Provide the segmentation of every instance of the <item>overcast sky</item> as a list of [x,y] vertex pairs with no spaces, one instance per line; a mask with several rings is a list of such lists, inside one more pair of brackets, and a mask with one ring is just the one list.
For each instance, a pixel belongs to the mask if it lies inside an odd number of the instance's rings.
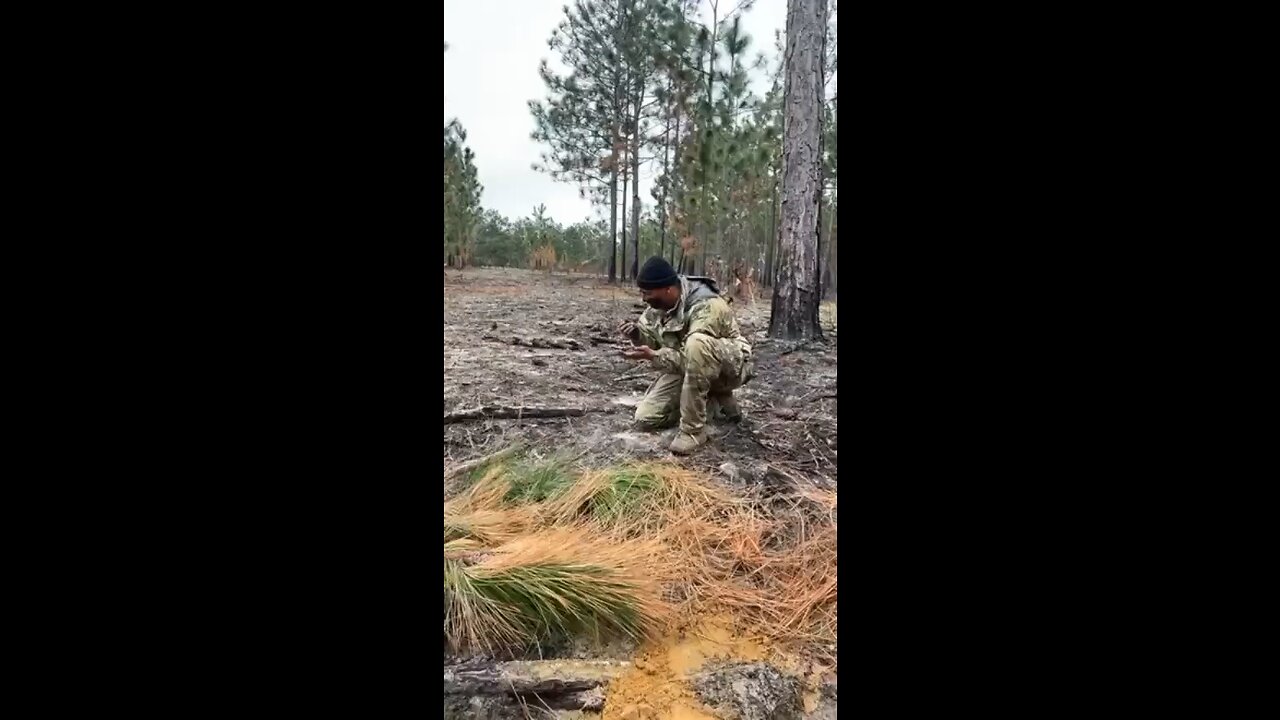
[[[545,203],[548,215],[565,225],[592,217],[591,203],[579,197],[577,185],[555,182],[530,167],[539,160],[543,147],[529,138],[534,126],[527,104],[529,100],[545,98],[545,86],[538,74],[539,62],[545,58],[558,68],[556,57],[546,42],[563,16],[564,0],[444,0],[444,40],[450,48],[444,53],[445,77],[445,121],[456,117],[467,130],[469,146],[474,150],[480,180],[484,187],[482,204],[512,219],[529,215],[536,204]],[[785,30],[786,0],[757,0],[741,21],[752,40],[748,56],[764,51],[772,63],[774,30]],[[641,169],[641,200],[646,206],[652,203],[648,188],[655,169]],[[722,0],[721,9],[732,9],[739,3],[733,0]],[[759,79],[753,88],[761,95],[767,87]],[[709,21],[709,10],[705,1],[703,9]]]

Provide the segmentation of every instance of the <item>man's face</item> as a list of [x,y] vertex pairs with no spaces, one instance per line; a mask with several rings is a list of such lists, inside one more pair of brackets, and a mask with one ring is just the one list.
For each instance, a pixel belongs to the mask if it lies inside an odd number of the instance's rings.
[[679,286],[668,286],[657,289],[641,289],[642,300],[648,305],[653,308],[664,311],[668,311],[675,307],[679,300],[680,293]]

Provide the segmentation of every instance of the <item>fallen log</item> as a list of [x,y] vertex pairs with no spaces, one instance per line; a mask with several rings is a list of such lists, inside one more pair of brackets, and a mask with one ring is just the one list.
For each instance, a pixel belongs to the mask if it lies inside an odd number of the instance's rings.
[[491,419],[523,419],[569,417],[579,417],[585,414],[586,410],[582,408],[565,408],[511,407],[491,405],[476,408],[456,411],[444,414],[444,425],[468,420]]
[[521,661],[444,666],[444,694],[459,696],[506,696],[529,700],[535,697],[542,703],[554,709],[576,709],[599,710],[603,705],[604,695],[600,688],[630,668],[631,662],[612,660],[552,660],[548,661]]

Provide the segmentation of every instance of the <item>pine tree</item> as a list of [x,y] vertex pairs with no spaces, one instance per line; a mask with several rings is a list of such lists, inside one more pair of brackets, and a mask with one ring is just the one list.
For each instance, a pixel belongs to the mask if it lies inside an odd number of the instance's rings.
[[[534,135],[548,150],[540,167],[559,179],[580,183],[582,192],[609,206],[607,238],[600,243],[609,253],[610,278],[636,274],[642,254],[663,254],[684,272],[711,272],[732,270],[736,261],[756,270],[762,286],[778,288],[775,279],[793,256],[778,246],[790,237],[783,207],[785,165],[783,149],[784,99],[792,83],[784,82],[784,42],[777,38],[772,86],[762,99],[751,95],[747,75],[767,62],[762,54],[750,59],[750,42],[739,20],[751,2],[726,3],[721,0],[577,0],[550,42],[570,69],[560,78],[542,69],[548,90],[546,102],[530,104],[539,130]],[[835,103],[818,112],[824,166],[820,175],[819,224],[815,226],[815,256],[820,272],[810,286],[816,293],[835,285]],[[826,22],[827,48],[818,48],[821,83],[835,72],[834,25]],[[648,207],[640,202],[641,167],[650,162],[659,164]],[[696,240],[696,253],[684,258],[684,238]],[[707,260],[721,259],[718,268]]]
[[822,194],[822,129],[824,85],[823,74],[824,48],[827,29],[827,0],[788,0],[783,164],[779,270],[773,296],[769,335],[778,338],[802,339],[823,337],[819,321],[820,285],[819,267]]
[[645,135],[647,128],[643,121],[647,109],[653,104],[649,99],[650,84],[656,76],[656,63],[653,45],[659,26],[657,20],[661,0],[629,0],[626,28],[623,39],[624,60],[627,72],[627,128],[630,138],[628,149],[630,175],[632,179],[631,222],[632,255],[631,276],[638,276],[641,207],[640,202],[639,181],[643,150],[649,144]]
[[676,265],[678,241],[687,234],[685,193],[686,179],[682,157],[688,144],[691,102],[701,84],[697,67],[693,59],[695,24],[688,19],[695,11],[699,0],[666,0],[659,4],[655,16],[652,47],[655,53],[655,67],[657,71],[653,93],[660,104],[664,128],[662,143],[662,169],[653,189],[659,212],[660,231],[659,252],[665,250],[670,239],[670,260]]
[[481,215],[481,195],[483,188],[478,181],[477,169],[474,162],[475,154],[466,144],[466,131],[456,119],[444,126],[444,263],[460,269],[469,264]]
[[611,281],[617,278],[617,194],[623,144],[623,56],[621,36],[627,0],[578,0],[574,6],[564,8],[565,18],[552,34],[548,47],[558,52],[569,73],[562,77],[551,70],[544,60],[539,72],[549,93],[545,101],[530,101],[530,109],[536,122],[532,138],[548,147],[536,169],[549,173],[555,179],[578,183],[584,196],[590,194],[593,200],[606,200],[610,207],[609,276]]
[[[826,230],[821,236],[826,248],[825,256],[822,261],[822,295],[823,299],[836,290],[838,279],[837,254],[838,245],[837,236],[837,103],[834,93],[824,111],[823,145],[824,151],[823,174],[826,203],[823,215],[827,220]],[[834,80],[837,69],[836,16],[836,0],[830,0],[831,4],[827,26],[826,45],[823,74],[825,88]]]
[[836,231],[838,174],[837,176],[837,105],[834,100],[826,107],[823,136],[824,157],[823,162],[824,194],[825,204],[823,215],[826,221],[826,227],[822,235],[826,250],[822,263],[822,295],[825,300],[829,293],[836,290],[837,277],[836,269],[837,236]]

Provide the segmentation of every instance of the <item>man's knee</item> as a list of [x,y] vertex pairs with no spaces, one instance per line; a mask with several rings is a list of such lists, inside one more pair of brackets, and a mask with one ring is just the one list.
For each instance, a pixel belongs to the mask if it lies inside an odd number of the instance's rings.
[[687,336],[685,349],[686,374],[695,374],[700,377],[707,378],[713,378],[720,373],[720,354],[716,339],[700,333]]

